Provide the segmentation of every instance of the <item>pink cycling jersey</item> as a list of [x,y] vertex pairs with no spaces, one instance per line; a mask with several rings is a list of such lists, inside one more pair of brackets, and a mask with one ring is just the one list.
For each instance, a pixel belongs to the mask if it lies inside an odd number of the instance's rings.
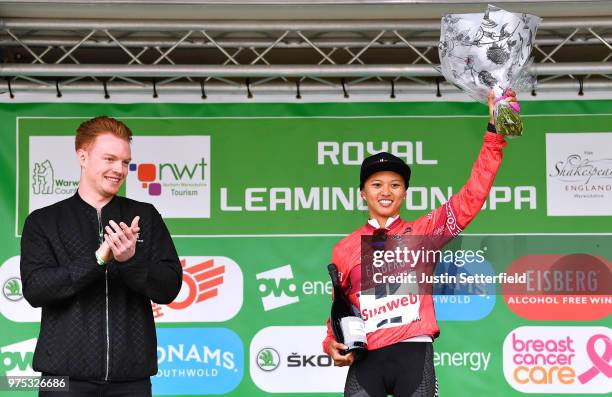
[[[413,337],[425,335],[434,339],[440,334],[436,319],[432,295],[419,295],[410,299],[391,295],[382,298],[360,293],[361,235],[372,235],[376,229],[367,223],[336,244],[332,254],[332,262],[336,264],[341,280],[341,286],[351,302],[359,309],[366,326],[368,349],[372,350],[387,346]],[[452,196],[449,201],[428,214],[410,222],[398,218],[386,227],[388,235],[411,235],[441,237],[451,239],[457,235],[471,222],[481,209],[489,193],[502,159],[502,150],[507,144],[502,136],[486,131],[484,142],[467,182],[458,193]],[[328,319],[327,324],[327,335],[323,342],[323,350],[329,354],[329,343],[334,339]],[[401,318],[401,321],[391,322],[379,321],[381,311],[387,317]]]

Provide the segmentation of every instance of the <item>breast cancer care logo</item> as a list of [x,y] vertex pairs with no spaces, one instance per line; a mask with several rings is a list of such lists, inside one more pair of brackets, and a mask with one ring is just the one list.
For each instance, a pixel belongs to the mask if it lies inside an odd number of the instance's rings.
[[503,349],[503,360],[504,374],[509,384],[517,390],[524,393],[591,394],[595,393],[608,394],[612,391],[612,332],[611,328],[601,327],[520,327],[512,331],[505,339]]
[[[601,334],[596,334],[589,339],[587,343],[586,350],[588,357],[592,364],[591,368],[590,368],[577,377],[582,384],[586,384],[592,381],[593,379],[601,374],[603,378],[607,377],[608,379],[612,378],[612,367],[610,364],[612,357],[612,340],[607,335]],[[604,347],[603,355],[600,355],[596,349],[596,345],[600,340]]]

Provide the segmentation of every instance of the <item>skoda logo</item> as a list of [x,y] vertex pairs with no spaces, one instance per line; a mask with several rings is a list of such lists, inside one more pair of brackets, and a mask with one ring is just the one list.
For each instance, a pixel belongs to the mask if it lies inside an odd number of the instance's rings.
[[22,291],[22,286],[20,278],[16,277],[12,277],[5,281],[2,288],[2,293],[8,300],[13,301],[17,301],[23,298]]
[[280,355],[275,349],[271,348],[263,348],[257,353],[256,358],[258,367],[264,371],[272,371],[276,369],[280,364]]

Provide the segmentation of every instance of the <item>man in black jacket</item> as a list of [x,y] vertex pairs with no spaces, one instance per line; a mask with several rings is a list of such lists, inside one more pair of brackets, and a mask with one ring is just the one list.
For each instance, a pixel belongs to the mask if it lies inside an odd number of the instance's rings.
[[42,307],[41,327],[32,367],[47,376],[69,376],[70,392],[40,392],[40,396],[117,396],[151,396],[151,385],[149,377],[157,373],[157,343],[151,303],[168,304],[179,294],[182,282],[182,269],[173,243],[161,216],[152,205],[117,196],[118,191],[126,177],[131,157],[130,145],[132,133],[122,122],[108,117],[98,117],[83,123],[77,130],[75,146],[81,169],[79,187],[75,196],[33,212],[25,220],[21,242],[21,276],[24,296],[33,307]]

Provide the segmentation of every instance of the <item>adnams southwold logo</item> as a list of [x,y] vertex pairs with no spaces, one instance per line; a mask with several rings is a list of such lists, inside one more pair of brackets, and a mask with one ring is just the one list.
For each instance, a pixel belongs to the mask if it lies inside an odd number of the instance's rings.
[[546,133],[546,153],[547,203],[547,215],[552,216],[593,216],[612,215],[612,150],[612,133]]
[[2,294],[0,294],[0,313],[9,320],[15,322],[39,322],[41,317],[41,312],[40,308],[33,308],[23,297],[22,282],[20,276],[20,256],[13,256],[5,261],[0,268],[0,286],[2,289]]
[[209,322],[226,321],[232,318],[240,311],[243,301],[243,277],[241,269],[236,262],[226,257],[212,257],[182,256],[180,260],[183,268],[183,281],[181,290],[175,300],[167,305],[160,305],[153,303],[153,311],[156,322]]
[[534,327],[526,326],[515,329],[508,334],[503,344],[503,369],[506,380],[513,388],[523,393],[588,394],[608,394],[612,392],[612,367],[609,363],[612,359],[612,330],[606,327],[570,326],[548,327]]
[[348,368],[336,366],[330,356],[323,353],[321,344],[326,334],[326,326],[275,326],[262,329],[254,337],[250,346],[250,355],[251,359],[250,372],[253,382],[261,389],[270,393],[310,393],[317,392],[338,393],[342,391]]
[[28,340],[23,341],[0,347],[0,377],[9,376],[36,376],[41,374],[32,370],[32,362],[37,340],[36,337]]
[[126,196],[141,201],[152,202],[165,218],[210,218],[210,189],[211,183],[210,136],[140,136],[134,138],[132,149],[132,158],[137,161],[130,164],[126,184]]
[[153,389],[156,395],[181,395],[224,394],[229,393],[239,385],[244,373],[244,351],[241,339],[231,330],[224,328],[162,328],[157,330],[158,345],[157,350],[157,356],[159,371],[152,379]]
[[78,187],[80,170],[74,150],[74,136],[31,136],[29,139],[28,174],[19,178],[28,178],[29,206],[29,212],[49,205],[74,195]]

